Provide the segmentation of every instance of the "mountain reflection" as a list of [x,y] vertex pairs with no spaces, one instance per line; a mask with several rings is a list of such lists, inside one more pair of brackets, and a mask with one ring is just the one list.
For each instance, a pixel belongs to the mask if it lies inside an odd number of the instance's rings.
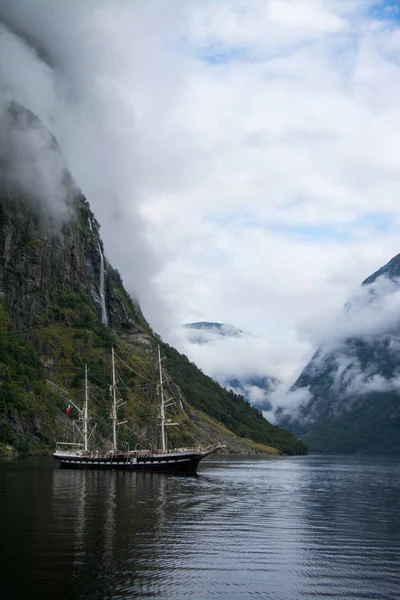
[[197,478],[118,472],[58,470],[50,459],[34,459],[0,462],[0,507],[2,591],[5,598],[112,600],[149,598],[158,599],[235,599],[258,598],[275,600],[322,599],[360,599],[398,600],[400,585],[400,460],[395,458],[311,456],[279,459],[223,459],[206,462]]

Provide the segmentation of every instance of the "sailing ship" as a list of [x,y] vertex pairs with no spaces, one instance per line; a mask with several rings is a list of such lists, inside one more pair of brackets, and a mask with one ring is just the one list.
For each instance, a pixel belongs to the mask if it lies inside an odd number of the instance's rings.
[[112,382],[111,389],[112,403],[110,417],[112,424],[112,445],[110,449],[105,451],[93,450],[89,448],[91,439],[94,429],[89,433],[88,424],[90,420],[89,413],[88,375],[87,366],[85,366],[85,398],[82,410],[71,400],[69,401],[79,413],[82,426],[79,430],[81,435],[81,442],[57,442],[54,457],[59,463],[61,468],[75,469],[119,470],[140,472],[167,473],[194,475],[201,460],[223,447],[219,444],[207,447],[169,449],[167,441],[167,427],[171,425],[179,425],[166,418],[166,409],[169,403],[165,401],[163,373],[162,368],[163,360],[160,353],[160,345],[158,348],[159,393],[160,397],[159,415],[160,419],[160,448],[156,450],[139,449],[124,451],[118,450],[118,439],[117,432],[119,426],[126,424],[126,421],[118,421],[118,410],[124,403],[118,396],[117,392],[114,348],[112,348]]

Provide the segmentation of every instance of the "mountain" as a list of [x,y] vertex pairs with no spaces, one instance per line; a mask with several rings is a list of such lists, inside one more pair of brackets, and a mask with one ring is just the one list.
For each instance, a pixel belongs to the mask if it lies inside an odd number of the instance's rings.
[[186,337],[191,343],[200,344],[209,343],[218,339],[229,337],[232,338],[240,338],[246,335],[243,331],[231,325],[215,322],[196,322],[185,324],[181,327],[185,330]]
[[358,294],[346,305],[340,318],[333,326],[337,333],[328,343],[321,345],[294,385],[292,390],[303,395],[303,402],[293,413],[278,412],[278,422],[306,441],[312,451],[334,452],[400,453],[400,253],[363,282]]
[[153,441],[157,430],[157,400],[152,382],[156,380],[156,350],[159,343],[166,358],[166,390],[177,399],[175,410],[180,410],[185,425],[171,433],[171,441],[182,446],[219,440],[232,451],[246,453],[257,451],[293,454],[306,452],[306,446],[287,432],[265,421],[259,411],[250,407],[241,397],[223,389],[154,333],[145,319],[137,302],[131,299],[117,270],[108,262],[100,235],[100,227],[87,201],[69,173],[57,142],[34,115],[22,107],[13,104],[0,113],[1,140],[0,149],[0,444],[2,451],[35,451],[52,448],[57,438],[62,437],[69,421],[64,413],[70,398],[81,405],[84,365],[88,365],[91,394],[91,416],[100,434],[106,436],[108,431],[110,351],[113,345],[119,358],[119,376],[129,427],[121,428],[121,441],[133,447],[138,443],[146,445]]
[[[215,379],[220,385],[229,390],[244,397],[247,402],[261,410],[267,411],[271,410],[271,405],[267,396],[275,390],[279,382],[276,378],[270,376],[251,373],[237,375],[233,365],[229,365],[229,359],[227,362],[226,373],[220,373]],[[251,334],[243,331],[230,324],[215,322],[196,322],[183,325],[182,329],[185,333],[185,338],[190,344],[201,345],[207,344],[211,345],[216,343],[220,344],[225,341],[229,344],[229,340],[249,340],[256,338]],[[237,345],[236,350],[240,352],[241,348]],[[221,353],[225,350],[221,345]]]
[[251,405],[263,411],[270,411],[272,406],[269,400],[269,396],[277,387],[280,382],[276,379],[268,376],[248,375],[244,377],[230,377],[226,379],[222,378],[218,379],[219,383],[224,387],[233,391],[238,394],[242,395]]

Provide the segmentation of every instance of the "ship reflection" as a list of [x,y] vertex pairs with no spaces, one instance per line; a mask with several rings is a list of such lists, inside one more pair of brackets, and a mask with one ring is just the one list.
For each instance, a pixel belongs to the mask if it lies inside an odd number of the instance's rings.
[[167,503],[168,486],[173,485],[177,478],[160,475],[120,472],[81,471],[77,470],[54,470],[53,475],[53,505],[56,519],[68,524],[73,540],[73,555],[70,561],[71,571],[69,581],[72,595],[88,599],[96,597],[114,596],[131,586],[141,572],[143,579],[143,566],[156,560],[160,551],[159,544],[166,526],[177,509]]

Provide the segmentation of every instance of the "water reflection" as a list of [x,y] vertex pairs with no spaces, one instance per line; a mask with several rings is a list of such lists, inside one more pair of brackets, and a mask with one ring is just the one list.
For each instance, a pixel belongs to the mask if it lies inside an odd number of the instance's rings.
[[301,542],[303,553],[298,560],[303,582],[303,596],[321,598],[327,588],[339,597],[388,598],[399,598],[400,584],[398,569],[400,565],[400,522],[399,465],[397,460],[383,459],[373,462],[365,457],[341,458],[332,457],[328,469],[326,459],[314,457],[312,461],[313,468],[307,472],[307,485],[302,485],[300,502],[304,509],[303,538]]
[[146,573],[150,569],[155,580],[159,577],[152,566],[163,561],[160,551],[164,542],[168,520],[180,507],[169,501],[169,486],[179,483],[180,478],[147,474],[136,474],[121,472],[73,471],[53,470],[52,506],[56,529],[68,528],[68,537],[74,542],[71,554],[72,571],[70,581],[73,585],[72,595],[76,597],[91,598],[104,593],[110,597],[134,584],[145,592],[148,586]]
[[400,460],[382,458],[304,457],[291,459],[211,461],[205,464],[198,479],[136,473],[59,470],[48,460],[0,462],[0,525],[3,537],[0,553],[4,598],[31,597],[66,599],[179,598],[196,599],[233,598],[258,598],[280,600],[296,600],[300,598],[323,598],[392,600],[400,598]]

